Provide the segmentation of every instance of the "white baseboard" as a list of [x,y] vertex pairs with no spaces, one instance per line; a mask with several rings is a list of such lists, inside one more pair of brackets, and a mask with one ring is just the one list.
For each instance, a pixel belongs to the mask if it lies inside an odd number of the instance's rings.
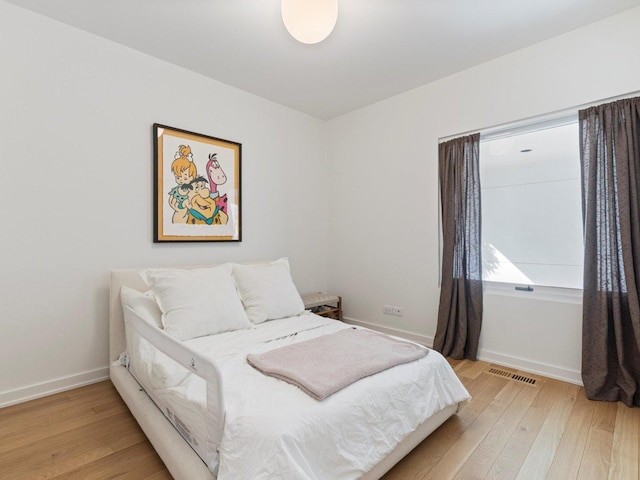
[[565,368],[525,359],[518,357],[507,355],[485,350],[479,350],[478,359],[507,367],[514,368],[526,372],[539,375],[577,385],[583,385],[580,371]]
[[344,317],[343,319],[345,323],[351,324],[364,327],[384,333],[395,336],[407,339],[426,346],[430,348],[433,346],[433,337],[426,336],[402,330],[378,325],[358,320],[352,318]]
[[0,392],[0,408],[20,403],[61,392],[99,382],[109,378],[109,369],[105,367],[73,375],[12,390]]
[[[518,357],[502,354],[495,352],[481,349],[478,353],[478,359],[484,361],[538,375],[582,386],[581,371],[551,365]],[[347,323],[361,326],[417,342],[426,346],[432,348],[433,344],[433,337],[423,335],[361,321],[351,318],[345,317],[344,320]]]

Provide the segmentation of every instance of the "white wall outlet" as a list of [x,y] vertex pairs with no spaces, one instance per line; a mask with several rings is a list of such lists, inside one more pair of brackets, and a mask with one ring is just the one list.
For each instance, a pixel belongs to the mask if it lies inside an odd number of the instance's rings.
[[403,316],[402,308],[400,307],[388,305],[383,305],[383,313],[387,315],[402,316]]

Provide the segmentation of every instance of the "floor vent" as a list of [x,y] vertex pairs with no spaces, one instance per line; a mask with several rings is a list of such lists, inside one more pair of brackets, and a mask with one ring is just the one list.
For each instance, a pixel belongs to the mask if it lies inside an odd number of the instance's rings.
[[535,379],[528,377],[520,375],[515,374],[511,376],[512,379],[530,384],[535,385],[536,381]]
[[512,373],[507,371],[501,370],[495,368],[491,368],[488,372],[497,375],[506,377],[511,378]]
[[507,371],[499,369],[494,368],[490,368],[488,371],[489,373],[507,378],[526,383],[532,385],[536,385],[536,379]]

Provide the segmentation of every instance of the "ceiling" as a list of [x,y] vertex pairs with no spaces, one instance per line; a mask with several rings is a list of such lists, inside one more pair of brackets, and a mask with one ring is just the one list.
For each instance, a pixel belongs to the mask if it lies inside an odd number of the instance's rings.
[[593,22],[640,5],[639,0],[339,0],[340,13],[335,30],[325,41],[315,45],[303,45],[290,37],[280,18],[280,0],[7,0],[12,3],[103,37],[321,119],[329,119]]

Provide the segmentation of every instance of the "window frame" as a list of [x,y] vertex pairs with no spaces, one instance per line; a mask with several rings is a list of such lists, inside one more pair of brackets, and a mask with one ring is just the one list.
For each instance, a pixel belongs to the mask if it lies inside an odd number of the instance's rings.
[[[582,304],[583,294],[583,289],[579,289],[563,287],[536,285],[515,284],[506,282],[500,282],[483,280],[483,293],[491,295],[515,297],[525,299],[550,301],[574,304]],[[516,287],[525,287],[530,286],[532,290],[525,291],[516,289]]]
[[[555,286],[516,284],[517,283],[483,280],[483,293],[488,295],[505,296],[534,300],[538,300],[576,304],[582,304],[583,288],[572,288]],[[520,121],[491,127],[480,131],[480,142],[504,138],[521,134],[578,123],[578,109],[573,109],[530,118]],[[442,255],[442,220],[441,215],[440,180],[438,174],[438,214],[439,232],[438,236],[439,262],[438,287],[441,287]],[[454,137],[439,138],[440,143]],[[530,290],[520,290],[524,287],[530,287]]]

